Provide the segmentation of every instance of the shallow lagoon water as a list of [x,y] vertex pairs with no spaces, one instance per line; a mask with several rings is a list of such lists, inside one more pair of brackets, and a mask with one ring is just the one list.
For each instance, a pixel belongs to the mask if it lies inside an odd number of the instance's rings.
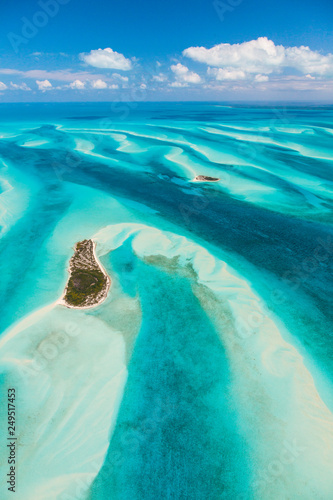
[[[331,469],[333,449],[331,270],[333,248],[332,213],[332,108],[218,107],[212,104],[128,104],[127,113],[107,104],[0,106],[1,211],[1,292],[5,306],[1,319],[0,351],[3,395],[11,384],[18,390],[19,482],[18,499],[147,499],[154,498],[229,499],[331,499],[333,492]],[[92,237],[97,243],[97,254],[113,281],[109,296],[101,306],[87,311],[68,310],[56,304],[67,281],[67,265],[76,241]],[[218,176],[221,182],[212,184],[192,183],[195,175]],[[1,474],[1,490],[5,490],[5,465]],[[1,425],[6,426],[2,409]]]

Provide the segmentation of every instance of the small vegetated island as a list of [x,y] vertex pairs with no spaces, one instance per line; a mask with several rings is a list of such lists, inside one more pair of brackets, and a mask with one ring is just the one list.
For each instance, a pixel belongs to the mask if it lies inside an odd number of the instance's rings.
[[202,175],[199,175],[195,177],[194,181],[197,182],[216,182],[220,180],[220,178],[211,177]]
[[95,306],[103,302],[107,295],[111,281],[108,275],[99,263],[95,254],[95,243],[90,239],[76,243],[75,252],[69,263],[69,279],[65,289],[64,295],[61,303],[67,307],[80,308],[86,308]]

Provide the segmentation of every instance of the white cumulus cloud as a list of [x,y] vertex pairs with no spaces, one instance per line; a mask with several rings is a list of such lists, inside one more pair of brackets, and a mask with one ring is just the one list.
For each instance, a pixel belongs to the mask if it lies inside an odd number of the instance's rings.
[[104,49],[92,50],[88,53],[81,53],[79,58],[89,65],[94,67],[101,68],[114,69],[127,71],[132,69],[132,65],[131,61],[122,54],[112,50],[111,48],[106,48]]
[[166,75],[162,74],[164,73],[160,73],[157,75],[153,75],[152,80],[158,82],[165,82],[167,79]]
[[107,83],[104,81],[100,79],[98,79],[93,81],[92,80],[91,84],[94,89],[103,89],[107,88]]
[[177,82],[182,83],[200,83],[201,81],[201,77],[196,73],[191,71],[185,66],[180,63],[179,63],[175,65],[171,65],[171,69],[174,74],[175,74]]
[[121,75],[118,73],[114,73],[113,72],[112,77],[123,82],[128,82],[129,80],[130,79],[126,76]]
[[117,84],[111,84],[109,87],[110,89],[115,90],[119,88],[119,85]]
[[285,47],[282,45],[275,45],[274,42],[266,37],[261,37],[256,40],[236,44],[222,43],[208,49],[204,47],[189,47],[183,51],[183,55],[195,61],[203,63],[213,67],[225,69],[227,71],[240,70],[248,74],[253,74],[268,75],[274,73],[278,74],[289,68],[296,70],[304,74],[315,74],[325,76],[333,75],[333,54],[324,55],[317,51],[313,51],[308,47],[304,46],[296,47]]
[[246,74],[243,70],[237,69],[214,68],[213,68],[208,68],[207,72],[208,74],[209,75],[214,76],[218,81],[229,80],[241,80],[246,78]]
[[52,88],[52,85],[49,80],[45,80],[41,81],[42,80],[36,80],[36,84],[37,84],[39,90],[44,91]]
[[16,84],[12,82],[10,82],[10,88],[16,90],[32,91],[31,90],[31,89],[25,82],[20,84]]
[[0,92],[2,90],[6,90],[7,89],[7,85],[0,81]]
[[171,83],[170,82],[169,86],[179,88],[184,87],[188,87],[188,83],[184,83],[177,81],[175,81]]
[[308,46],[301,46],[299,47],[291,47],[285,49],[286,58],[285,61],[285,65],[298,70],[303,74],[312,73],[318,75],[324,76],[328,75],[333,76],[333,54],[324,55],[317,51],[312,51]]
[[76,89],[81,90],[85,88],[85,83],[80,80],[77,79],[69,84],[69,87],[72,89]]
[[267,75],[257,74],[254,79],[256,83],[257,82],[265,82],[269,81],[269,77]]

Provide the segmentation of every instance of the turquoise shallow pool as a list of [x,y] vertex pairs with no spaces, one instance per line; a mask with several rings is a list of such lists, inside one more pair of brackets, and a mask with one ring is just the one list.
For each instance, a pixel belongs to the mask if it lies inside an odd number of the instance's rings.
[[[2,303],[0,347],[1,391],[6,399],[8,387],[17,388],[17,498],[26,500],[247,499],[331,499],[333,495],[333,397],[332,290],[333,107],[220,106],[206,103],[174,103],[68,104],[0,105],[0,290]],[[66,284],[68,263],[76,242],[86,238],[95,240],[97,256],[113,281],[109,295],[99,307],[85,310],[68,309],[58,303]],[[1,491],[6,491],[7,453],[5,432],[1,437]],[[214,183],[193,182],[198,174],[220,179]],[[6,406],[1,408],[1,429],[6,429]]]

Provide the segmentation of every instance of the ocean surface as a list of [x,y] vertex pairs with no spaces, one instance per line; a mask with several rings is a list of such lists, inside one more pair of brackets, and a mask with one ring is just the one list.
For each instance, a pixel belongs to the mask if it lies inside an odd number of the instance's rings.
[[[0,264],[1,268],[0,363],[1,404],[0,419],[0,498],[23,500],[331,500],[333,496],[333,316],[332,312],[333,198],[333,106],[224,105],[213,103],[123,103],[0,104]],[[68,278],[68,264],[76,242],[90,238],[96,242],[96,255],[113,281],[107,298],[100,306],[84,310],[70,309],[58,304]],[[16,493],[8,492],[7,388],[16,389]],[[219,178],[215,183],[193,182],[198,174]]]

